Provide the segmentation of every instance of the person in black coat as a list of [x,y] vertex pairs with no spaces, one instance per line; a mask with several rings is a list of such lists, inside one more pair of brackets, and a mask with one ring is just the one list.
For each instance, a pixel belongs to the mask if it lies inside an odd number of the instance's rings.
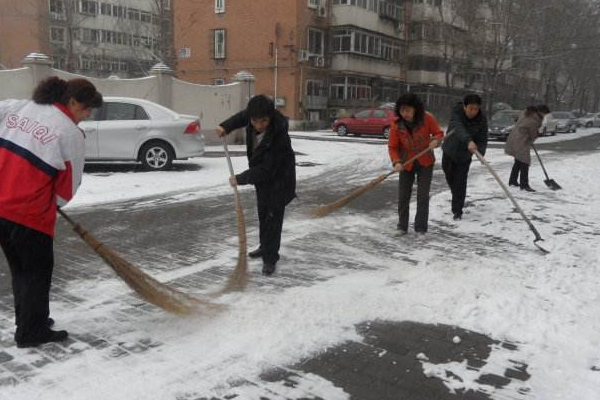
[[246,140],[249,169],[230,178],[231,186],[253,184],[256,190],[259,225],[260,246],[248,255],[253,258],[262,257],[263,263],[262,274],[271,275],[275,270],[279,255],[280,241],[285,208],[296,196],[295,154],[291,146],[291,142],[288,132],[288,121],[280,112],[275,109],[273,101],[263,95],[259,95],[252,98],[249,102],[246,109],[236,114],[220,124],[217,128],[218,136],[224,136],[234,130],[246,127]]
[[453,108],[446,138],[442,146],[443,151],[442,166],[448,184],[452,193],[452,211],[454,220],[461,220],[465,201],[468,174],[473,153],[477,150],[484,156],[486,150],[488,138],[488,126],[486,116],[481,108],[482,98],[476,94],[470,94],[464,97],[463,103],[459,103]]

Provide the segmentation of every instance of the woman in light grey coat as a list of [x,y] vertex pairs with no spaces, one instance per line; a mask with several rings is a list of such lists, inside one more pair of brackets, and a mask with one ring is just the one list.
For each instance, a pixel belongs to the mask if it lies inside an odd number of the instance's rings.
[[532,145],[539,133],[540,126],[545,115],[549,113],[549,108],[545,105],[530,106],[526,109],[524,114],[517,122],[508,137],[505,147],[505,153],[515,158],[509,181],[509,186],[520,186],[520,190],[525,190],[531,192],[536,191],[530,187],[528,177],[529,166],[531,162],[530,152]]

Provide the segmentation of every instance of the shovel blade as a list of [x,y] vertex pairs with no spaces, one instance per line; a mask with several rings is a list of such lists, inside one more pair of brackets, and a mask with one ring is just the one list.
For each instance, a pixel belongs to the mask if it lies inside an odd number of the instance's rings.
[[554,180],[552,179],[548,179],[544,181],[547,187],[551,189],[552,190],[559,190],[563,188]]

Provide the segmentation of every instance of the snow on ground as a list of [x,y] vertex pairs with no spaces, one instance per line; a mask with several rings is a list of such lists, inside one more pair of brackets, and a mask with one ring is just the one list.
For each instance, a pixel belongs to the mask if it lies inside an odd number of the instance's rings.
[[[292,131],[290,134],[297,137],[303,137],[312,138],[316,137],[327,138],[336,138],[341,141],[367,141],[380,140],[384,144],[386,143],[386,139],[379,135],[364,135],[358,136],[350,135],[343,137],[338,136],[337,133],[331,130],[319,130],[317,131]],[[554,136],[549,136],[541,137],[536,140],[536,144],[557,142],[576,139],[591,135],[600,132],[598,127],[593,128],[578,128],[576,133],[558,133]],[[447,126],[441,126],[442,129],[446,130]]]
[[[139,356],[108,360],[95,350],[87,350],[80,356],[51,366],[25,384],[12,388],[3,388],[0,397],[13,400],[41,398],[64,399],[76,398],[109,399],[175,398],[177,394],[200,393],[208,397],[231,393],[228,382],[240,377],[257,377],[261,370],[272,365],[287,365],[344,340],[361,340],[352,326],[363,321],[377,319],[451,324],[486,334],[495,339],[518,342],[520,360],[529,365],[531,396],[520,396],[512,385],[491,394],[492,398],[578,399],[589,400],[598,398],[600,374],[590,369],[600,363],[600,249],[598,245],[600,220],[599,154],[577,155],[577,162],[572,162],[573,153],[544,152],[546,167],[564,189],[554,192],[543,187],[541,169],[534,163],[530,172],[531,183],[538,191],[532,194],[511,189],[526,214],[530,216],[553,252],[543,256],[532,244],[533,236],[492,178],[477,162],[472,163],[468,202],[462,222],[451,221],[448,190],[432,196],[429,234],[396,237],[393,228],[397,217],[392,207],[388,214],[348,213],[343,210],[320,220],[307,220],[304,215],[289,213],[284,224],[283,251],[292,261],[286,267],[327,275],[328,279],[306,285],[276,290],[272,286],[221,298],[230,310],[215,317],[181,321],[162,315],[139,323],[139,331],[122,338],[131,341],[148,334],[165,345]],[[202,168],[196,171],[86,175],[76,207],[122,199],[120,192],[131,198],[175,190],[197,190],[200,197],[227,192],[227,168],[224,159],[197,159]],[[323,164],[312,168],[298,168],[300,181],[340,167],[348,171],[347,189],[372,178],[372,171],[389,169],[385,146],[293,140],[295,150],[306,154],[297,160]],[[435,365],[423,360],[424,375],[441,377],[440,370],[450,370],[463,380],[446,382],[449,391],[459,387],[477,388],[477,375],[460,364]],[[311,386],[324,399],[347,399],[341,390],[313,376],[305,376],[302,384]],[[330,242],[321,238],[331,253],[309,258],[315,249],[296,247],[299,241],[306,243],[315,232],[329,232],[336,237]],[[498,149],[490,149],[486,157],[505,180],[513,161]],[[365,269],[333,269],[319,260],[333,257]],[[506,358],[499,348],[489,357],[488,368],[502,370]],[[81,313],[65,316],[67,326],[86,322]],[[240,398],[253,399],[260,395],[247,388]],[[234,163],[236,170],[244,168],[246,160],[239,156]],[[104,286],[85,289],[91,299]]]

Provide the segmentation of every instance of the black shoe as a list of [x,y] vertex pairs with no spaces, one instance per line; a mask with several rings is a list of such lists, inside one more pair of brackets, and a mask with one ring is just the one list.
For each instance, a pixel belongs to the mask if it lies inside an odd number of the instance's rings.
[[518,182],[513,182],[509,181],[509,186],[519,186]]
[[462,214],[460,213],[454,213],[453,216],[453,220],[458,221],[456,220],[461,220],[462,218]]
[[48,317],[46,326],[49,328],[53,326],[54,326],[55,322],[53,318],[49,317]]
[[262,248],[259,246],[258,248],[248,253],[248,256],[251,258],[258,258],[262,257]]
[[418,234],[423,235],[427,232],[426,230],[418,229],[419,230],[415,229],[415,232]]
[[400,233],[401,234],[405,234],[407,233],[407,229],[403,228],[400,223],[398,223],[396,229],[397,227],[397,229]]
[[263,265],[262,274],[266,276],[268,276],[272,275],[275,271],[276,268],[275,263],[266,263],[266,261]]
[[526,186],[521,186],[521,188],[519,189],[524,190],[530,192],[535,192],[535,190],[528,185]]
[[37,339],[27,341],[23,342],[17,342],[17,347],[20,348],[36,347],[40,345],[45,343],[56,342],[60,342],[66,340],[68,337],[68,332],[65,330],[55,331],[48,329],[44,336]]

